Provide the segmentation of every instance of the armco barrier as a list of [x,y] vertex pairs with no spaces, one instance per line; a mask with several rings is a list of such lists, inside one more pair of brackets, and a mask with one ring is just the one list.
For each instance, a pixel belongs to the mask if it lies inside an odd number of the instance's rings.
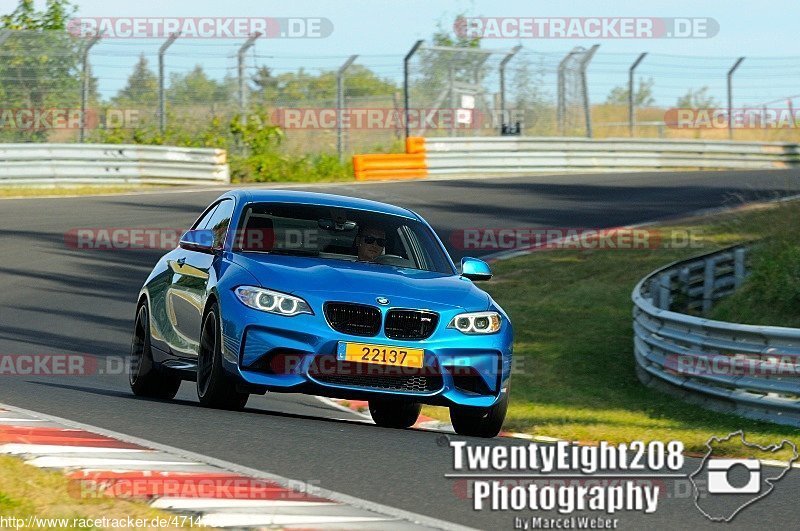
[[701,314],[711,308],[713,302],[733,292],[746,276],[746,247],[735,247],[696,258],[671,264],[652,273],[638,283],[632,294],[635,362],[639,379],[644,383],[705,407],[746,417],[800,427],[800,329],[737,324],[711,320],[678,312],[695,310]]
[[[407,154],[424,155],[424,166],[427,171],[413,176],[436,175],[503,175],[542,172],[606,172],[664,170],[717,169],[782,169],[800,165],[800,145],[788,143],[771,143],[689,140],[556,138],[517,137],[500,137],[408,138],[406,146]],[[372,155],[358,155],[353,159],[357,178],[362,179],[403,177],[402,172],[409,169],[412,159],[400,158],[387,163],[379,169],[374,165],[378,160],[367,162]],[[413,159],[413,164],[419,164],[418,159]]]
[[230,182],[226,150],[214,149],[129,145],[77,144],[0,144],[0,185],[109,184],[177,184],[226,183]]

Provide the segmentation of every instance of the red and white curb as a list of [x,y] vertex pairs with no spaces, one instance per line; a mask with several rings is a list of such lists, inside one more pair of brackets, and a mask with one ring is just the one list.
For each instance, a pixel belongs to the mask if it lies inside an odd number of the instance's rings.
[[304,483],[171,447],[40,413],[0,404],[0,454],[18,456],[32,466],[63,471],[70,479],[70,495],[77,497],[119,497],[144,500],[153,507],[192,517],[195,524],[221,528],[344,529],[397,530],[439,529],[461,531],[469,528],[366,501]]

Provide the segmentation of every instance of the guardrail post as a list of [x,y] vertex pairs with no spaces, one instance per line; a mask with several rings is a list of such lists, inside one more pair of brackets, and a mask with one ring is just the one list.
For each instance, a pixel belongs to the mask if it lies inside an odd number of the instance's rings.
[[404,59],[404,79],[403,83],[404,97],[405,136],[406,140],[410,135],[410,125],[409,120],[410,120],[409,97],[409,65],[410,61],[416,53],[419,48],[424,44],[424,40],[417,40]]
[[343,130],[344,110],[344,75],[346,70],[356,59],[359,55],[351,55],[347,60],[337,71],[337,151],[340,162],[344,160]]
[[629,136],[634,137],[635,115],[634,81],[634,71],[647,55],[646,51],[645,53],[641,53],[629,69],[628,84],[628,108]]
[[180,33],[172,33],[167,40],[159,49],[158,57],[159,71],[159,124],[162,135],[166,129],[166,108],[165,87],[164,56],[167,50],[175,41],[180,35]]
[[79,142],[84,144],[87,118],[86,114],[87,110],[90,86],[90,67],[88,59],[90,50],[102,37],[98,34],[92,37],[87,43],[82,52],[82,82],[81,105],[81,121],[79,135]]
[[668,273],[662,273],[659,277],[659,281],[658,285],[659,287],[658,303],[657,307],[666,310],[670,310],[671,300],[671,275]]
[[702,312],[704,314],[710,311],[713,301],[713,296],[715,280],[715,272],[717,260],[716,257],[710,257],[705,260],[704,270],[703,287]]
[[522,45],[517,45],[511,49],[501,61],[499,67],[500,95],[500,106],[501,126],[500,130],[502,135],[503,125],[505,125],[506,99],[505,69],[508,63],[521,49]]
[[254,44],[257,38],[261,36],[261,32],[254,32],[239,49],[237,53],[237,70],[239,99],[240,115],[241,124],[246,124],[247,120],[247,85],[245,79],[245,54]]
[[733,128],[732,109],[733,111],[732,78],[734,73],[746,57],[739,57],[727,74],[727,97],[728,109],[727,107],[728,115],[728,135],[729,139],[733,139]]
[[743,284],[746,275],[745,268],[745,262],[746,248],[740,248],[735,250],[734,255],[734,284],[736,290]]

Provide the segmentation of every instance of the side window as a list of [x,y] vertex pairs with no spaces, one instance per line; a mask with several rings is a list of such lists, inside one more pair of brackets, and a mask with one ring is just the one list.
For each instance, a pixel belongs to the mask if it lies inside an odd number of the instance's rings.
[[199,228],[201,228],[213,231],[213,242],[212,244],[214,248],[223,248],[230,223],[234,207],[233,200],[228,199],[220,202],[204,226]]
[[205,227],[209,220],[216,210],[218,208],[219,204],[212,206],[192,227],[192,230],[199,230],[205,228]]

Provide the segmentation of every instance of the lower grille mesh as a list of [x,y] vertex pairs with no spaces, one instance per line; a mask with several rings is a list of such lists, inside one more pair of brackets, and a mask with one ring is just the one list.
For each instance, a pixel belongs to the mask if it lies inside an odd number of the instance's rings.
[[444,384],[439,368],[427,367],[417,369],[350,362],[337,360],[335,356],[319,356],[309,369],[309,375],[320,382],[329,384],[379,390],[401,391],[416,393],[428,393],[440,390]]

